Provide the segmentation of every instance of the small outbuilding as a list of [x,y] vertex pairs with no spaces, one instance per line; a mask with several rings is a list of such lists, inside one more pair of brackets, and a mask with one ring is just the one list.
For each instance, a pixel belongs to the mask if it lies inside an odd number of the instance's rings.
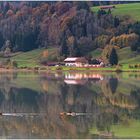
[[111,9],[116,8],[115,5],[109,5],[105,6],[101,6],[100,9],[104,10],[105,9]]
[[69,57],[64,60],[65,64],[65,66],[74,66],[78,67],[83,66],[89,62],[83,57]]

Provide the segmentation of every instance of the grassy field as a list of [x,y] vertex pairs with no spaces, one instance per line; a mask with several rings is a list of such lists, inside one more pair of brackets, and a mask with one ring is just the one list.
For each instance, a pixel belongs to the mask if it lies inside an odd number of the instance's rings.
[[131,51],[130,47],[128,47],[118,50],[119,63],[122,64],[136,64],[140,63],[140,55],[138,53],[134,52]]
[[[38,49],[27,52],[21,52],[17,54],[10,58],[11,60],[15,60],[18,64],[18,68],[24,67],[28,67],[33,68],[31,67],[41,66],[40,63],[40,59],[42,55],[44,50],[47,50],[43,48],[39,49]],[[139,69],[129,69],[128,64],[138,64],[140,61],[140,56],[134,52],[132,53],[130,49],[130,47],[128,47],[118,50],[119,63],[124,65],[123,66],[121,69],[124,71],[140,71]],[[68,67],[62,66],[60,67],[49,67],[48,69],[52,71],[59,70],[67,71],[71,70],[75,71],[76,70],[80,70],[80,71],[84,70],[99,71],[116,71],[116,68],[114,67],[96,68],[82,68]],[[57,53],[58,53],[57,49],[48,49],[49,54],[47,58],[50,62],[50,60],[53,61],[54,57],[57,57]],[[101,50],[96,50],[92,52],[91,53],[92,57],[97,58],[101,55]],[[3,61],[7,59],[7,58],[0,57],[0,61]]]
[[[114,138],[120,138],[131,139],[129,138],[133,139],[140,138],[140,131],[139,133],[140,125],[140,121],[138,120],[132,120],[128,123],[130,124],[123,125],[125,124],[112,125],[111,128],[111,132],[115,133],[114,134]],[[95,134],[100,135],[100,133],[95,126],[91,129],[90,128],[90,132],[91,134]]]
[[[139,15],[140,11],[140,3],[133,3],[129,4],[119,4],[115,5],[116,7],[116,8],[112,10],[112,14],[115,15],[123,16],[126,15],[131,16],[134,20],[139,21],[140,21],[140,13]],[[96,12],[100,9],[99,8],[98,6],[90,8],[92,9],[92,11]]]
[[16,61],[17,62],[19,67],[24,66],[32,67],[33,66],[37,66],[39,63],[39,57],[40,59],[42,52],[45,50],[43,49],[38,49],[31,51],[22,53],[11,58],[11,59]]
[[[21,52],[9,58],[12,60],[16,61],[18,65],[18,67],[26,67],[24,66],[29,67],[35,67],[40,65],[40,59],[42,55],[44,50],[47,50],[44,48],[39,48],[41,49],[36,49],[31,51],[25,52]],[[55,58],[52,58],[57,56],[56,53],[58,52],[57,49],[53,48],[55,49],[47,49],[49,53],[48,54],[48,58],[46,59],[50,60],[53,59]],[[7,58],[0,57],[0,61],[5,61]]]
[[102,50],[98,49],[95,50],[89,53],[93,58],[97,58],[101,56]]
[[[140,62],[140,54],[136,53],[137,52],[132,52],[130,48],[131,47],[124,47],[126,48],[119,49],[117,53],[118,54],[119,64],[123,64],[124,68],[127,69],[128,69],[128,64],[139,64]],[[94,50],[96,51],[92,51],[91,54],[92,57],[96,58],[100,57],[101,53],[102,53],[101,50]]]
[[130,48],[131,47],[127,47],[119,50],[118,51],[119,64],[122,64],[123,65],[123,69],[129,69],[128,66],[129,68],[129,64],[140,64],[140,54],[136,52],[132,52]]
[[132,139],[136,138],[140,138],[140,133],[139,128],[140,130],[140,121],[138,120],[132,120],[134,121],[130,121],[128,126],[127,124],[126,126],[124,125],[119,124],[121,125],[113,125],[111,129],[114,133],[115,135],[115,137],[120,138],[134,138]]

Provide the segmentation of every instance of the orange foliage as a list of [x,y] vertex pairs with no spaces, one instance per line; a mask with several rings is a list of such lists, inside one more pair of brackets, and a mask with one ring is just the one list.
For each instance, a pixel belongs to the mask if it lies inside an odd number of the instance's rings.
[[7,16],[11,16],[15,13],[11,10],[8,10],[6,14]]
[[22,12],[18,11],[17,10],[16,15],[17,17],[21,17],[22,16]]
[[49,55],[48,50],[44,50],[46,51],[43,51],[43,57],[48,57],[48,53]]
[[41,11],[45,11],[48,10],[49,5],[47,4],[43,4],[41,7]]

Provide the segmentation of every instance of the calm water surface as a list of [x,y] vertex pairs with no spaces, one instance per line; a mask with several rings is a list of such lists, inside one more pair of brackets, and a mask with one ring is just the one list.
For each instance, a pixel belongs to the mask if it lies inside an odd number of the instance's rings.
[[[140,138],[140,73],[123,73],[119,74],[101,73],[95,73],[91,72],[87,73],[78,73],[74,72],[68,73],[0,73],[0,112],[4,113],[0,117],[0,138],[84,138]],[[62,112],[74,112],[74,116],[69,116]]]

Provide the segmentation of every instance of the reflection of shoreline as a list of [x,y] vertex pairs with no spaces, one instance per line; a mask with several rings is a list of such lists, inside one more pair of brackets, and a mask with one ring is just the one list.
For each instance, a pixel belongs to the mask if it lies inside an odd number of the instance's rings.
[[89,80],[92,80],[96,82],[104,79],[102,75],[98,74],[88,73],[89,74],[83,73],[66,73],[65,76],[64,82],[67,84],[71,84],[75,85],[79,84],[83,85],[84,84]]

